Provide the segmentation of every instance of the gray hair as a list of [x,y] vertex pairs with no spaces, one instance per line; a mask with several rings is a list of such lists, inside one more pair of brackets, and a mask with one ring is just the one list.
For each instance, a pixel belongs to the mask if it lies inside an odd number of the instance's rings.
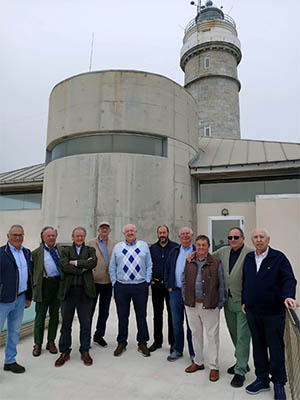
[[264,232],[266,236],[270,239],[270,235],[266,229],[262,228],[256,228],[252,231],[251,235],[251,239],[253,237],[254,233],[255,232],[259,230]]
[[76,230],[82,230],[85,234],[86,236],[87,232],[86,229],[84,227],[78,226],[79,227],[75,227],[72,232],[72,236],[73,236]]
[[181,229],[180,227],[179,234],[180,235],[182,230],[184,229],[188,229],[189,230],[191,235],[193,235],[193,232],[191,228],[187,227],[182,227]]
[[136,226],[133,224],[129,224],[131,223],[124,225],[123,228],[123,233],[125,233],[125,228],[130,225],[134,228],[135,231],[137,231]]
[[11,226],[8,232],[9,235],[11,231],[13,228],[18,228],[22,229],[24,235],[24,229],[22,225],[18,224],[15,224]]

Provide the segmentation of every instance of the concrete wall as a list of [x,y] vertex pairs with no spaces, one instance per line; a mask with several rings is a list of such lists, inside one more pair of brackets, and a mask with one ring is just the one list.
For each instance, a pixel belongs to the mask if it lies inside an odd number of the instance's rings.
[[265,228],[269,233],[271,238],[270,243],[271,247],[281,251],[287,256],[291,263],[298,282],[297,298],[300,302],[300,292],[299,288],[300,282],[300,203],[300,195],[275,195],[269,196],[257,196],[256,201],[256,223],[257,227]]
[[33,250],[39,245],[40,234],[42,226],[41,210],[10,210],[6,211],[0,211],[0,246],[4,245],[7,241],[7,233],[12,224],[19,224],[23,226],[25,234],[24,239],[23,245]]
[[48,134],[47,141],[48,151],[63,139],[88,133],[134,133],[155,135],[168,138],[168,156],[164,157],[149,155],[117,153],[80,154],[54,160],[46,166],[43,193],[43,224],[53,224],[59,231],[61,241],[69,241],[72,229],[78,225],[83,225],[88,230],[88,237],[93,237],[101,220],[111,221],[113,231],[112,236],[118,240],[122,238],[122,226],[129,222],[136,223],[139,237],[151,243],[156,239],[156,227],[160,224],[168,224],[173,237],[177,236],[180,226],[193,224],[193,206],[195,202],[195,184],[189,172],[188,163],[196,153],[198,141],[198,124],[196,104],[191,95],[173,81],[158,75],[133,71],[105,71],[80,75],[63,82],[53,89],[50,99]]

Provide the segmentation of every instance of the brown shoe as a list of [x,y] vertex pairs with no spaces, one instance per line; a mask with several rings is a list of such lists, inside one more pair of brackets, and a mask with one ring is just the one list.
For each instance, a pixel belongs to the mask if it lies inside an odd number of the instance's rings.
[[89,352],[85,352],[81,354],[81,359],[86,366],[89,366],[93,364],[93,360],[90,355]]
[[55,361],[55,366],[58,367],[63,366],[65,363],[66,362],[70,359],[70,355],[67,353],[61,353],[60,357]]
[[35,344],[33,348],[32,355],[35,357],[37,357],[41,355],[41,345],[39,345]]
[[198,370],[203,370],[205,368],[204,364],[199,365],[193,362],[190,366],[185,369],[185,372],[190,373],[196,372]]
[[6,371],[10,371],[14,373],[23,373],[25,372],[25,368],[24,367],[20,365],[15,362],[16,363],[8,364],[4,364],[4,368],[2,368]]
[[219,370],[213,369],[210,370],[209,380],[213,382],[218,381],[219,379]]
[[47,343],[46,348],[51,354],[57,354],[58,352],[56,345],[53,343]]

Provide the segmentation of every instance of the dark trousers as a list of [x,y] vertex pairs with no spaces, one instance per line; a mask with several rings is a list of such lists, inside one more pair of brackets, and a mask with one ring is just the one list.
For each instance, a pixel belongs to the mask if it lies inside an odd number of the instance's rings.
[[114,295],[117,309],[118,319],[118,332],[117,341],[120,345],[127,346],[129,316],[130,312],[130,304],[132,299],[136,316],[137,330],[137,340],[138,344],[146,343],[149,339],[149,335],[146,318],[147,314],[148,286],[149,285],[145,282],[138,284],[124,284],[116,282],[114,286]]
[[71,287],[65,299],[61,302],[62,318],[61,334],[59,342],[59,348],[60,352],[69,353],[71,352],[71,346],[72,340],[71,338],[72,326],[75,310],[77,310],[80,326],[80,353],[88,352],[90,347],[91,332],[90,317],[91,303],[92,299],[86,296],[83,287]]
[[96,297],[92,299],[91,316],[91,324],[93,318],[98,298],[99,296],[99,301],[98,316],[95,334],[93,338],[104,337],[106,328],[106,323],[109,315],[109,311],[112,294],[112,283],[105,284],[101,284],[95,283],[96,293]]
[[43,278],[42,287],[42,302],[36,302],[35,309],[36,314],[35,318],[34,327],[34,343],[41,346],[43,342],[44,333],[45,319],[49,309],[49,320],[47,342],[50,343],[54,343],[56,338],[57,329],[59,320],[59,315],[60,301],[57,297],[59,285],[59,279],[51,279]]
[[285,366],[284,342],[285,316],[284,314],[278,315],[257,315],[247,309],[246,314],[249,327],[251,332],[253,348],[253,356],[256,376],[261,380],[268,383],[270,380],[269,376],[271,373],[271,378],[272,382],[284,385],[287,381]]
[[162,282],[154,281],[154,284],[151,285],[152,295],[153,312],[154,316],[153,318],[154,326],[154,342],[160,345],[163,343],[163,319],[164,301],[166,305],[168,316],[168,342],[172,347],[174,343],[174,335],[172,317],[169,300],[169,293]]
[[[175,351],[182,354],[184,346],[184,327],[183,329],[185,312],[183,297],[182,299],[182,293],[180,288],[170,291],[170,306],[172,313],[173,326],[174,332],[175,342],[173,347]],[[190,357],[195,355],[192,342],[192,335],[191,330],[188,324],[188,320],[186,316],[187,328],[187,339]]]

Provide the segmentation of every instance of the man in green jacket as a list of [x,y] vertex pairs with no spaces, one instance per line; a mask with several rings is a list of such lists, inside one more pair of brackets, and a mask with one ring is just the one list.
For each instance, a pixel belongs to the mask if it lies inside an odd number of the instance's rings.
[[80,326],[80,347],[81,359],[86,366],[92,365],[93,361],[89,353],[91,335],[90,314],[92,300],[96,295],[95,287],[92,269],[96,267],[97,259],[95,249],[85,245],[86,229],[81,227],[78,227],[73,230],[72,235],[73,245],[63,249],[60,261],[60,266],[63,272],[63,278],[60,283],[58,298],[61,300],[62,320],[61,334],[59,342],[60,357],[56,360],[55,364],[56,368],[61,366],[70,359],[71,345],[71,336],[72,326],[75,310],[77,310]]
[[55,345],[55,341],[59,319],[59,313],[60,301],[57,296],[58,294],[59,284],[62,273],[59,264],[59,259],[62,251],[62,247],[56,245],[57,232],[52,226],[45,226],[41,232],[41,245],[32,252],[33,266],[33,277],[34,281],[33,288],[33,298],[36,303],[35,308],[36,313],[34,325],[34,345],[32,354],[36,357],[40,356],[43,342],[45,320],[48,310],[49,313],[48,338],[46,348],[51,354],[57,354],[57,349]]
[[230,335],[235,348],[236,364],[228,369],[227,372],[234,375],[230,385],[236,387],[240,387],[244,385],[246,371],[249,371],[248,363],[250,347],[250,332],[246,318],[241,309],[241,300],[242,282],[243,266],[246,255],[253,250],[244,244],[245,237],[243,231],[238,227],[234,227],[228,231],[228,241],[229,245],[221,248],[217,250],[212,254],[220,259],[223,265],[225,282],[227,296],[224,308],[225,318]]

